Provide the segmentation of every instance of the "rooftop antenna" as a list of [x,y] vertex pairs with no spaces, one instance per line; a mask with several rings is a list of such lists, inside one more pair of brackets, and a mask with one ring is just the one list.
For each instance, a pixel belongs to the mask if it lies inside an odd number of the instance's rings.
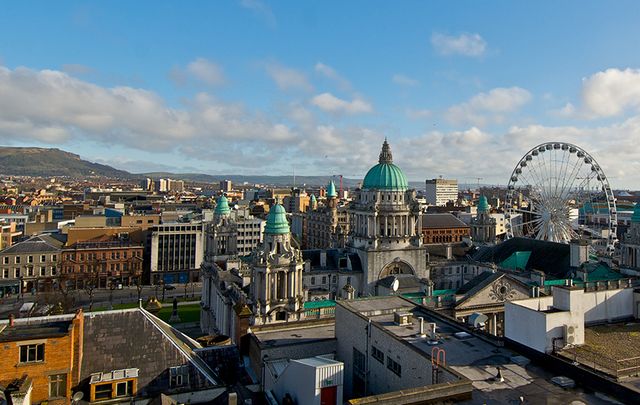
[[293,167],[293,187],[295,190],[296,179],[295,170],[295,166],[291,166]]

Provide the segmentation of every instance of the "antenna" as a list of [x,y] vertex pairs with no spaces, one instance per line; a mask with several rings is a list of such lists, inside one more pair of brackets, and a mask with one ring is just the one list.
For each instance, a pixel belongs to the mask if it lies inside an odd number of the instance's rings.
[[292,166],[293,172],[293,187],[295,190],[296,179],[295,170],[295,166]]

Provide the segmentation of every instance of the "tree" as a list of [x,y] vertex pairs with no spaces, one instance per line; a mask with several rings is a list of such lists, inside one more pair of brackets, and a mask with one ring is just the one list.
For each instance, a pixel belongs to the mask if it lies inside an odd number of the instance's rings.
[[89,297],[89,310],[91,313],[93,306],[93,301],[96,288],[97,288],[98,280],[97,274],[91,274],[89,278],[84,282],[84,290],[87,294]]
[[136,277],[135,282],[135,284],[137,292],[137,300],[138,304],[140,302],[143,289],[142,281],[141,281],[140,277]]

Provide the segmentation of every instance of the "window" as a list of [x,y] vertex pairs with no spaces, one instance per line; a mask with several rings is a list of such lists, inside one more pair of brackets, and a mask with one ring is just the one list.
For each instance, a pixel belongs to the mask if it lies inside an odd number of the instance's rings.
[[44,343],[40,344],[36,344],[26,345],[20,346],[20,363],[39,362],[44,361]]
[[9,264],[9,258],[8,256],[4,256],[3,259],[3,264]]
[[110,399],[112,394],[112,385],[111,383],[107,383],[105,384],[100,384],[96,385],[95,390],[95,398],[96,400],[103,399]]
[[189,377],[188,370],[189,372],[188,366],[179,366],[175,367],[170,367],[170,382],[169,387],[172,388],[180,387],[184,386],[188,384]]
[[29,267],[27,270],[27,275],[31,277],[34,276],[34,269],[33,267]]
[[326,284],[326,276],[323,276],[322,279],[322,284]]
[[15,258],[15,264],[20,264],[20,258],[21,257],[17,256]]
[[376,347],[374,346],[372,346],[372,357],[381,363],[384,364],[384,353]]
[[315,285],[315,277],[311,277],[311,285]]
[[33,256],[29,255],[31,256],[27,256],[27,262],[29,263],[33,263]]
[[16,268],[14,269],[15,273],[15,278],[19,278],[20,276],[20,268]]
[[60,374],[56,375],[49,375],[49,398],[62,398],[66,397],[66,390],[67,386],[66,381],[66,374]]
[[3,278],[9,278],[9,269],[3,269]]
[[118,382],[116,385],[116,397],[132,396],[132,381],[124,381],[122,382]]
[[46,261],[46,255],[41,255],[40,262],[42,263]]
[[353,348],[353,365],[354,371],[364,374],[365,370],[365,355],[361,352],[355,348]]
[[56,267],[51,267],[51,275],[54,276],[56,275]]
[[397,376],[401,377],[401,365],[389,357],[387,357],[387,368],[397,375]]

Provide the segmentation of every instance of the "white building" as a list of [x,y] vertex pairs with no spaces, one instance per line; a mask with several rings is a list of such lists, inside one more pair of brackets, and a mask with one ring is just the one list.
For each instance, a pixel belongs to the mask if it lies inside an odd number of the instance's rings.
[[150,264],[151,282],[155,284],[162,280],[167,283],[184,283],[188,280],[192,281],[198,277],[200,267],[204,258],[205,242],[205,235],[202,223],[167,223],[151,227],[149,246],[150,246]]
[[298,360],[280,359],[267,362],[265,369],[264,391],[275,398],[279,403],[284,403],[284,398],[288,396],[295,404],[316,405],[337,405],[343,403],[343,363],[326,357],[318,356]]
[[449,202],[456,202],[458,198],[458,184],[457,180],[450,180],[439,178],[437,179],[426,180],[426,187],[425,194],[426,200],[428,205],[444,206]]

